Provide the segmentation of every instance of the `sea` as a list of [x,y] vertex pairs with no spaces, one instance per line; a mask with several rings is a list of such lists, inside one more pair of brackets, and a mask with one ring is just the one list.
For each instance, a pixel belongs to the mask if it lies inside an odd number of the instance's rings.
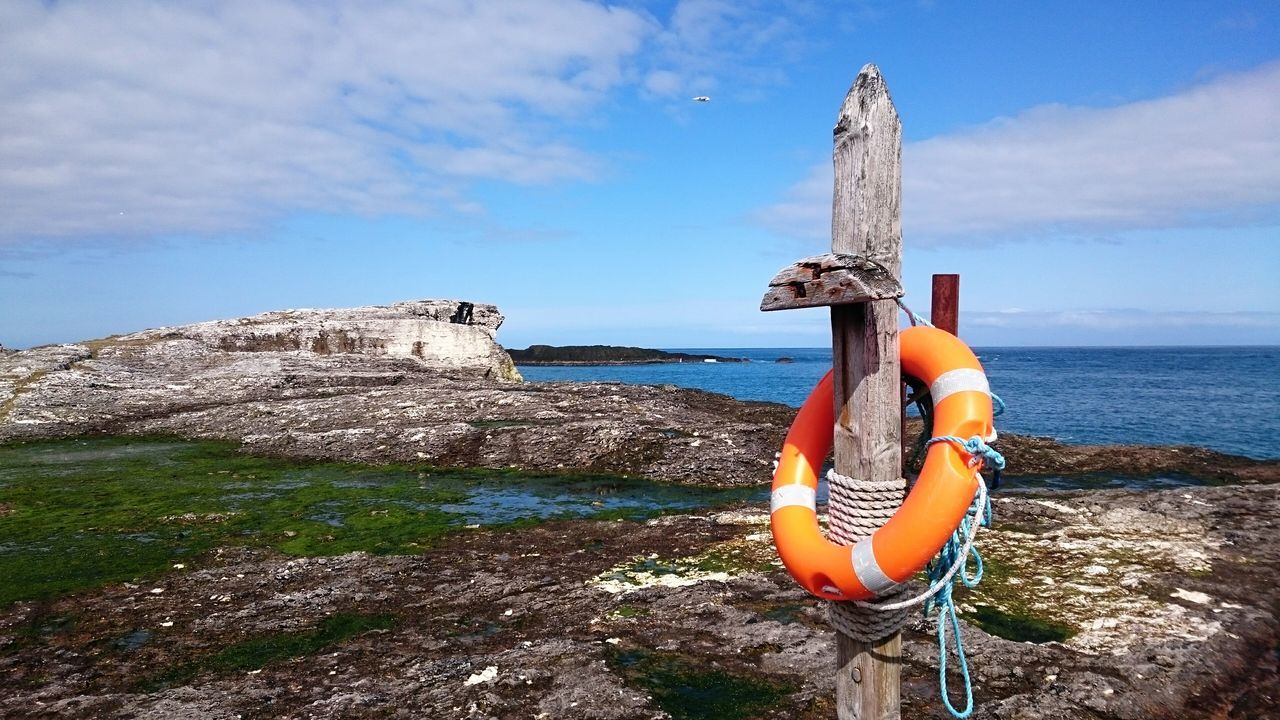
[[[1051,437],[1069,444],[1193,445],[1257,459],[1280,459],[1280,346],[1247,347],[1006,347],[974,348],[995,392],[1008,406],[996,422],[997,430]],[[639,384],[669,384],[726,394],[739,399],[778,402],[798,407],[831,364],[830,348],[671,348],[672,351],[744,358],[751,362],[588,366],[520,366],[520,373],[530,382],[577,381],[609,381]]]

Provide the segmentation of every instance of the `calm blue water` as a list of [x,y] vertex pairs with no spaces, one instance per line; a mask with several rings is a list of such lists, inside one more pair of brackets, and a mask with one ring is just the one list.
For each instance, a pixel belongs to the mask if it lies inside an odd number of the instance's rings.
[[[1253,458],[1280,458],[1280,347],[1191,348],[977,348],[994,390],[1008,403],[1008,411],[997,420],[997,428],[1019,433],[1050,436],[1066,442],[1086,444],[1112,443],[1197,445]],[[798,406],[830,365],[829,348],[709,349],[683,348],[675,350],[750,358],[751,363],[695,363],[621,366],[519,367],[527,381],[617,381],[642,384],[671,384],[727,394],[745,400],[766,400]],[[788,365],[774,362],[781,355],[795,359]]]

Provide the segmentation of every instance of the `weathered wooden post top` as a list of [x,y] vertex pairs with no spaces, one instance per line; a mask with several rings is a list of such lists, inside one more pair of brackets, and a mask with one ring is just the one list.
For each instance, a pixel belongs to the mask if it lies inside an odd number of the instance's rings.
[[[834,131],[834,176],[831,253],[804,259],[777,273],[762,301],[761,310],[831,306],[835,413],[834,460],[836,472],[863,485],[856,492],[865,501],[869,492],[883,509],[883,517],[851,529],[831,523],[830,538],[850,546],[888,520],[902,501],[904,486],[901,457],[901,385],[898,355],[898,310],[895,300],[901,296],[901,122],[877,66],[864,65],[843,102]],[[900,717],[901,626],[906,613],[878,613],[847,602],[831,602],[830,615],[838,637],[836,689],[838,717],[879,720]],[[829,507],[833,517],[843,503],[852,503],[851,490],[832,483]]]

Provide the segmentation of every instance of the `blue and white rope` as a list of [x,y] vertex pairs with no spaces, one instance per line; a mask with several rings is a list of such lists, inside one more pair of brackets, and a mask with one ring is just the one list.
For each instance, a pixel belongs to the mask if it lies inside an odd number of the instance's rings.
[[926,447],[941,442],[949,442],[954,444],[971,457],[969,463],[971,467],[975,466],[992,471],[992,477],[991,490],[999,489],[1001,474],[1006,466],[1006,461],[1001,453],[988,445],[981,436],[974,436],[966,440],[960,438],[956,436],[936,436],[926,442]]
[[[931,584],[926,592],[908,600],[890,604],[860,603],[864,606],[887,610],[922,603],[925,616],[937,608],[937,636],[939,651],[939,674],[940,696],[948,712],[959,720],[970,718],[974,708],[972,681],[963,647],[960,623],[952,593],[956,576],[967,587],[976,587],[983,575],[982,557],[972,544],[978,528],[990,525],[991,511],[988,487],[980,472],[985,467],[993,472],[991,489],[997,488],[1006,462],[1003,456],[978,436],[965,439],[954,436],[940,436],[929,439],[927,446],[943,442],[951,443],[970,456],[969,465],[975,468],[978,486],[974,499],[952,536],[925,569]],[[954,638],[955,650],[964,684],[965,707],[958,711],[949,697],[947,674],[947,629],[949,624]],[[897,304],[907,315],[912,325],[934,326],[898,300]],[[993,404],[993,416],[999,416],[1006,410],[1006,404],[994,393],[990,393]],[[967,571],[970,558],[974,561],[974,572]]]
[[[854,606],[887,613],[922,604],[925,617],[937,608],[937,635],[939,650],[939,672],[940,694],[945,707],[958,720],[969,718],[974,710],[972,682],[963,646],[959,620],[952,594],[956,577],[968,588],[977,587],[983,573],[982,557],[974,545],[978,527],[990,527],[991,509],[988,485],[981,474],[981,469],[989,469],[993,472],[991,489],[997,488],[1006,462],[1003,456],[978,436],[965,439],[954,436],[940,436],[929,439],[926,446],[944,442],[951,443],[969,456],[969,465],[974,469],[977,485],[973,500],[959,524],[937,555],[925,568],[930,584],[924,592],[905,600],[890,602],[852,601]],[[950,700],[946,675],[947,659],[947,623],[952,627],[955,649],[964,683],[965,705],[964,710],[957,710]],[[931,323],[910,310],[900,299],[896,303],[908,316],[912,326],[921,325],[933,327]],[[993,403],[993,417],[1005,412],[1005,402],[994,393],[990,393]],[[971,574],[967,568],[972,557],[974,569]]]
[[[927,618],[933,609],[937,609],[937,636],[939,651],[939,673],[940,695],[945,707],[954,717],[963,720],[971,715],[974,707],[971,677],[963,647],[959,621],[952,593],[956,577],[967,587],[977,587],[983,573],[982,557],[973,543],[979,527],[989,527],[991,514],[990,499],[986,484],[980,473],[975,472],[978,485],[974,499],[955,531],[933,560],[925,567],[930,584],[926,591],[909,599],[890,603],[877,603],[866,601],[853,601],[860,607],[886,612],[898,610],[924,603],[923,613]],[[964,683],[965,710],[957,710],[950,700],[946,675],[947,657],[947,622],[953,627],[954,643]],[[972,573],[967,570],[972,557],[975,567]]]

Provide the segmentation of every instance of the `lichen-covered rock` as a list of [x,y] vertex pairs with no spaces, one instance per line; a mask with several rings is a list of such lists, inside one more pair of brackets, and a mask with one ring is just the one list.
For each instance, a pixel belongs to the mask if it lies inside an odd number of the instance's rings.
[[[258,452],[304,458],[478,466],[592,470],[655,476],[670,480],[763,483],[791,410],[781,405],[739,402],[724,396],[667,386],[658,388],[605,383],[537,385],[505,381],[518,375],[506,354],[492,339],[501,317],[492,306],[426,301],[352,310],[275,312],[243,319],[151,330],[76,345],[34,349],[0,356],[0,441],[102,432],[167,433],[186,437],[234,439]],[[442,352],[432,339],[445,338],[455,350]]]
[[481,371],[487,376],[513,380],[510,357],[495,343],[496,333],[504,318],[493,305],[447,300],[418,300],[387,305],[340,309],[314,309],[273,311],[249,317],[154,329],[103,340],[101,350],[140,345],[148,346],[179,339],[194,340],[210,348],[230,352],[275,352],[304,351],[321,355],[354,354],[396,358],[411,358],[433,367]]
[[[772,554],[766,505],[736,511],[663,517],[645,522],[575,521],[523,528],[517,532],[467,529],[414,557],[359,554],[294,559],[257,548],[228,547],[144,582],[116,584],[45,602],[26,602],[0,611],[0,715],[7,717],[345,717],[606,718],[639,720],[663,716],[832,718],[835,639],[821,603],[797,587]],[[1280,548],[1275,542],[1280,486],[1254,485],[1141,492],[1117,491],[1000,499],[996,526],[979,536],[991,573],[976,592],[961,592],[963,636],[974,681],[975,719],[1110,720],[1239,719],[1276,717]],[[339,613],[395,617],[395,624],[246,672],[210,662],[226,649],[307,632]],[[903,718],[949,719],[938,698],[938,657],[932,622],[916,616],[904,633]],[[1035,620],[1069,628],[1058,640],[1026,634]],[[963,703],[954,657],[948,666],[955,701]],[[200,663],[201,672],[173,675],[173,669]]]
[[6,351],[0,354],[0,423],[27,424],[39,424],[39,417],[12,417],[21,394],[31,391],[49,374],[70,370],[75,363],[90,358],[90,349],[82,345],[67,344],[41,347],[19,352]]
[[328,388],[387,384],[408,373],[519,382],[520,377],[508,355],[494,339],[503,319],[494,306],[456,301],[426,300],[350,309],[277,311],[244,318],[154,329],[71,345],[50,346],[0,354],[0,439],[96,430],[122,419],[281,395],[274,391],[311,386]]
[[[240,441],[252,452],[309,459],[612,472],[692,483],[764,485],[795,409],[780,404],[738,401],[726,396],[671,386],[642,386],[613,383],[515,383],[516,370],[493,336],[502,319],[493,306],[446,301],[418,301],[373,308],[273,312],[243,319],[157,329],[74,345],[48,347],[0,355],[0,441],[103,432],[164,434]],[[1174,472],[1227,481],[1274,482],[1280,479],[1280,462],[1251,460],[1193,448],[1067,446],[1049,439],[1003,435],[999,444],[1015,474],[1115,473],[1130,476]]]

